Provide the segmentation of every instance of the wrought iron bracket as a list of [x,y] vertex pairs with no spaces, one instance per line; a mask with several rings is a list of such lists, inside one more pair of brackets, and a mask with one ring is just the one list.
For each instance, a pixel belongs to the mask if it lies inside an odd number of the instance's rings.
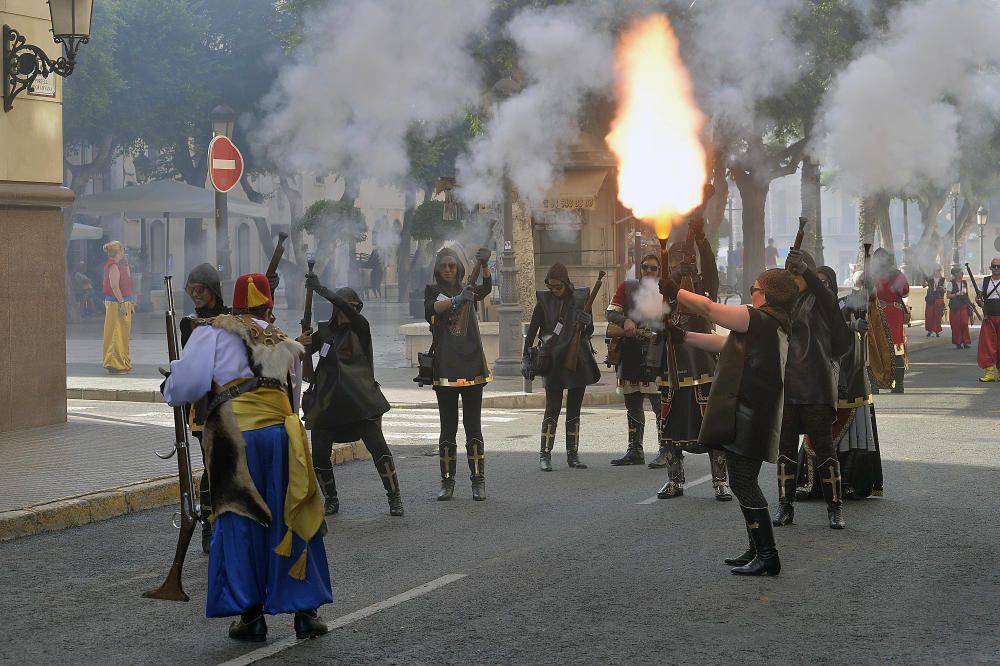
[[56,38],[55,42],[66,45],[66,55],[53,60],[39,47],[28,43],[22,34],[5,24],[2,33],[2,51],[3,104],[5,113],[12,109],[15,97],[29,88],[39,76],[46,77],[53,73],[65,78],[74,71],[76,54],[80,44],[88,42],[86,38],[75,38],[66,43],[60,38]]

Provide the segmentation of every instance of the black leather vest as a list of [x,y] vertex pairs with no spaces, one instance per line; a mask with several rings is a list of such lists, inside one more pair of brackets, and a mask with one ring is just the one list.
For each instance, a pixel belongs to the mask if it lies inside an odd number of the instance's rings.
[[784,397],[786,404],[828,405],[835,414],[838,393],[837,384],[838,367],[831,351],[831,324],[816,305],[816,297],[808,291],[801,294],[792,315],[792,329],[789,338]]

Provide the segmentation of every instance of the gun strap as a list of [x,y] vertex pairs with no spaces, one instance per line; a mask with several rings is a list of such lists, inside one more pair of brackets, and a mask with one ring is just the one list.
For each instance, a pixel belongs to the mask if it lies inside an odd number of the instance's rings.
[[[259,388],[275,388],[280,389],[284,387],[280,380],[271,378],[256,377],[216,393],[209,403],[205,413],[205,419],[219,407],[226,402],[246,393]],[[198,424],[203,425],[204,421]]]

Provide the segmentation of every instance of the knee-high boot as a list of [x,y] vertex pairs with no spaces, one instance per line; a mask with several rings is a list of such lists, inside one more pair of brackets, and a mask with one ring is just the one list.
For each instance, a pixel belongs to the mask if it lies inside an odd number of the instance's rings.
[[724,451],[714,449],[709,451],[710,463],[715,499],[718,501],[732,501],[732,495],[728,486],[728,481],[726,457]]
[[656,413],[657,435],[657,439],[659,448],[657,457],[648,464],[648,468],[659,469],[666,467],[668,462],[670,442],[665,438],[663,416],[664,410],[669,411],[672,394],[669,389],[665,392],[661,393],[661,409]]
[[894,372],[894,384],[891,392],[900,394],[904,393],[905,363],[905,358],[902,354],[895,357]]
[[466,447],[472,487],[472,492],[473,500],[478,501],[486,500],[485,473],[484,464],[485,460],[484,447],[484,442],[476,438],[472,438],[467,442]]
[[823,495],[828,507],[829,524],[832,529],[844,529],[846,525],[842,503],[842,486],[839,462],[836,458],[827,458],[817,468],[822,487]]
[[207,469],[202,475],[199,486],[200,518],[202,525],[202,549],[204,554],[208,554],[210,550],[211,539],[213,530],[212,523],[210,519],[212,514],[212,502]]
[[683,451],[679,445],[670,442],[667,447],[667,464],[668,480],[657,492],[658,499],[667,499],[683,495],[683,490],[685,479],[683,464]]
[[540,463],[540,471],[547,472],[552,472],[551,459],[551,454],[556,433],[558,420],[553,417],[544,417],[541,426]]
[[743,513],[755,552],[754,558],[747,564],[732,569],[731,572],[736,575],[758,576],[763,575],[779,575],[781,566],[775,543],[771,519],[767,507],[759,508],[749,508],[740,506]]
[[772,522],[774,526],[792,525],[794,521],[794,503],[795,495],[797,462],[788,456],[779,455],[777,462],[777,473],[779,493],[779,505],[778,510]]
[[404,514],[397,474],[394,465],[394,461],[392,455],[384,455],[374,462],[375,466],[382,480],[386,493],[390,510],[390,515],[395,516],[401,516]]
[[742,554],[734,558],[728,558],[724,560],[724,564],[731,566],[740,566],[745,565],[752,561],[756,556],[756,550],[751,532],[750,530],[749,523],[746,524],[746,529],[749,545],[747,550]]
[[799,452],[796,475],[797,477],[795,496],[797,500],[807,500],[814,490],[815,475],[816,453],[808,446],[804,443],[799,446]]
[[451,499],[454,491],[455,483],[457,448],[457,444],[453,442],[439,441],[439,461],[441,477],[441,488],[437,496],[437,501],[446,501]]
[[587,465],[582,463],[579,459],[580,416],[566,421],[566,439],[567,463],[570,468],[579,469],[586,469]]
[[628,396],[626,397],[627,408],[626,412],[628,427],[628,441],[627,450],[621,458],[612,460],[611,464],[615,466],[638,465],[645,464],[643,446],[645,415],[642,409],[641,395],[637,411]]
[[325,502],[324,511],[326,515],[338,514],[340,506],[333,469],[332,467],[314,467],[317,478],[318,484],[325,498]]

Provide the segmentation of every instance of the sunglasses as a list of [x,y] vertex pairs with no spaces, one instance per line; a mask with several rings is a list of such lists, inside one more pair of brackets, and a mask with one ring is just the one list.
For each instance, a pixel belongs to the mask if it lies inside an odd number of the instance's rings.
[[753,286],[750,291],[751,295],[758,292],[763,293],[764,291],[763,289],[759,287]]
[[990,270],[996,270],[1000,269],[1000,265],[997,265],[991,264],[990,268],[992,269]]
[[545,285],[550,289],[561,288],[565,286],[561,281],[550,281],[546,280]]
[[639,267],[644,271],[649,272],[655,272],[659,270],[659,265],[651,265],[643,264]]

